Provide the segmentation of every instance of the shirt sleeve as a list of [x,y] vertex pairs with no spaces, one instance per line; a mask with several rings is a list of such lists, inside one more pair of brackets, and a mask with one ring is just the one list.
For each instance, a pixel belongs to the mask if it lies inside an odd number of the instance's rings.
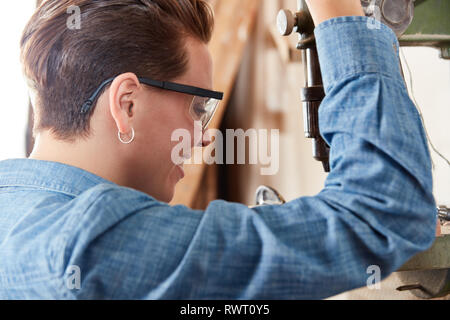
[[104,230],[91,232],[80,249],[76,241],[66,265],[79,265],[81,270],[81,290],[74,293],[80,298],[183,299],[311,299],[322,298],[365,285],[372,274],[371,265],[381,271],[381,278],[388,276],[415,254],[429,247],[435,238],[436,208],[433,196],[430,157],[419,115],[409,97],[399,69],[398,42],[394,33],[382,23],[375,29],[367,17],[340,17],[323,22],[315,31],[326,96],[320,108],[320,126],[323,137],[331,147],[330,160],[331,171],[321,192],[314,197],[302,197],[279,206],[264,206],[251,209],[244,205],[214,200],[205,211],[195,211],[182,206],[170,206],[152,201],[107,191],[89,210],[93,212],[107,211],[109,216],[119,216],[134,201],[148,202]]

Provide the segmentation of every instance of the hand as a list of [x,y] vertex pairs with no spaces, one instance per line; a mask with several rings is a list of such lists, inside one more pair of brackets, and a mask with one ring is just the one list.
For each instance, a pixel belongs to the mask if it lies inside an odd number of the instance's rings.
[[360,0],[306,0],[309,10],[316,26],[317,26],[322,22],[329,19],[336,17],[343,16],[365,16]]

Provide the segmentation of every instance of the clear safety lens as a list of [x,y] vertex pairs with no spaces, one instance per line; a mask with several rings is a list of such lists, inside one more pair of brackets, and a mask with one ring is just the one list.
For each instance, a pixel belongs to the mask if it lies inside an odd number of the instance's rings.
[[206,129],[212,118],[213,117],[219,103],[219,100],[213,98],[209,98],[194,96],[190,109],[190,113],[194,121],[201,121],[203,129]]

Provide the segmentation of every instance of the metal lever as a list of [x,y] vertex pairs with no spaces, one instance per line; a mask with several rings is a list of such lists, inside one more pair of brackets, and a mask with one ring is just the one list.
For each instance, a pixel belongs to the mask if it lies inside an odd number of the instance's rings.
[[438,212],[438,217],[442,223],[448,221],[450,221],[450,208],[449,208],[445,206],[440,206],[437,208]]
[[284,198],[274,189],[270,187],[262,185],[256,190],[255,199],[256,197],[256,204],[257,206],[266,205],[278,205],[283,204],[286,202]]
[[304,0],[298,0],[298,10],[295,14],[288,10],[282,10],[278,13],[277,20],[277,26],[280,34],[286,36],[294,32],[300,33],[300,39],[296,49],[302,50],[303,59],[305,67],[305,73],[306,81],[305,86],[301,92],[301,99],[303,103],[303,110],[304,128],[305,136],[313,140],[312,147],[313,157],[322,163],[326,172],[330,172],[329,161],[329,154],[330,148],[320,135],[319,120],[318,111],[325,94],[322,81],[321,73],[314,35],[314,23]]

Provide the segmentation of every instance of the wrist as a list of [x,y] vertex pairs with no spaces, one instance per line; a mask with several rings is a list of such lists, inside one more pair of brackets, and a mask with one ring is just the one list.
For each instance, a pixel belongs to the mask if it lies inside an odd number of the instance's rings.
[[322,22],[329,19],[336,17],[343,16],[365,16],[360,0],[305,0],[307,4],[312,17],[316,26]]

